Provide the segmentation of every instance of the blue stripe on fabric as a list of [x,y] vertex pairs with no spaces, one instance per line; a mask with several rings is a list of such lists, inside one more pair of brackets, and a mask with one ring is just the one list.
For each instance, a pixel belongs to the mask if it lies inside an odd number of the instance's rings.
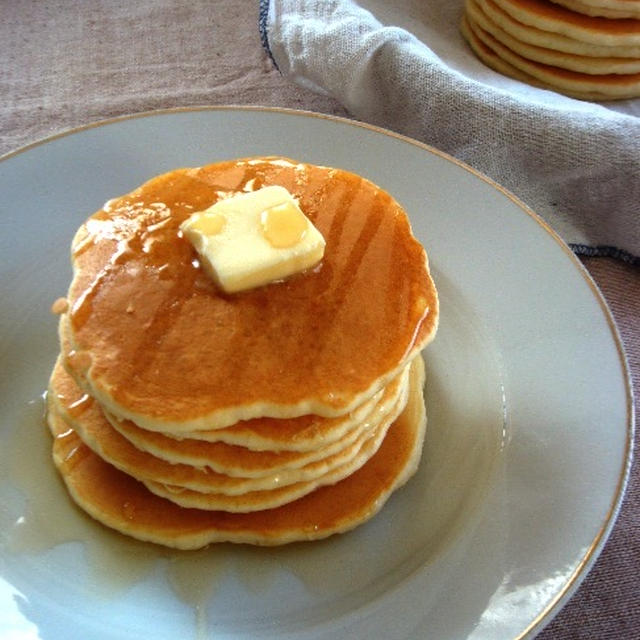
[[616,247],[605,245],[592,246],[581,244],[571,244],[569,245],[573,252],[580,256],[591,257],[610,257],[615,258],[632,265],[640,265],[640,258]]
[[270,3],[270,0],[260,0],[259,5],[259,14],[258,23],[262,46],[268,54],[275,67],[279,70],[276,62],[271,50],[269,43],[267,25],[267,21]]

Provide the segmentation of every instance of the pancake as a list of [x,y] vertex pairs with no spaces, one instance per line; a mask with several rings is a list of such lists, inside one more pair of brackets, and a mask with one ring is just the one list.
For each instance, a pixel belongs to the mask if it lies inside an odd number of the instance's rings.
[[[297,163],[283,158],[256,158],[219,163],[198,169],[179,169],[153,179],[128,195],[111,201],[80,228],[73,242],[74,277],[68,294],[71,349],[64,365],[80,385],[110,413],[149,430],[175,434],[222,428],[255,417],[289,418],[309,414],[332,418],[350,413],[391,381],[435,335],[438,315],[437,293],[429,274],[425,251],[414,237],[404,210],[390,195],[366,179],[342,170]],[[194,247],[178,233],[179,224],[195,210],[201,210],[228,196],[276,183],[288,189],[326,240],[325,258],[317,268],[286,280],[229,296],[221,293],[198,265]]]
[[[277,500],[285,500],[289,494],[283,488],[296,483],[296,496],[314,488],[299,483],[325,483],[334,481],[330,474],[339,468],[339,475],[363,462],[364,453],[373,449],[363,447],[370,439],[381,438],[406,403],[406,384],[401,385],[401,392],[395,402],[389,404],[385,413],[377,412],[356,439],[337,451],[302,466],[284,467],[278,464],[278,455],[266,457],[263,452],[257,455],[264,463],[270,459],[274,463],[265,474],[248,476],[232,476],[211,470],[210,465],[196,467],[180,463],[173,463],[156,457],[135,447],[112,427],[95,401],[78,390],[74,394],[73,382],[59,365],[54,370],[48,395],[49,411],[75,431],[88,446],[103,459],[137,479],[171,486],[175,489],[187,489],[226,496],[236,496],[252,492],[263,492],[277,489]],[[236,501],[216,497],[217,509],[228,503],[236,509]]]
[[240,513],[270,509],[284,505],[308,494],[320,487],[334,484],[354,473],[373,456],[382,443],[393,420],[385,420],[376,428],[368,436],[357,443],[356,454],[342,464],[333,467],[325,473],[314,478],[292,483],[287,483],[283,486],[267,490],[251,491],[237,495],[230,495],[212,492],[203,492],[151,480],[144,481],[145,486],[153,493],[184,507],[206,510],[222,510],[234,513]]
[[377,452],[357,471],[336,484],[319,488],[304,497],[278,508],[242,514],[184,508],[153,494],[141,483],[107,463],[89,449],[72,429],[48,416],[48,422],[53,435],[53,459],[74,501],[95,519],[107,526],[138,539],[180,549],[197,549],[216,542],[229,542],[271,545],[314,540],[350,530],[374,516],[383,506],[392,492],[404,484],[417,469],[423,444],[426,421],[422,391],[424,372],[421,358],[415,358],[411,371],[409,398],[406,407],[393,424]]
[[591,16],[598,16],[617,19],[622,18],[629,18],[640,19],[640,2],[637,0],[551,0],[554,2],[570,10]]
[[[274,450],[253,450],[243,446],[229,444],[222,442],[209,442],[185,438],[180,440],[168,437],[163,434],[143,430],[130,421],[118,421],[105,414],[112,427],[139,449],[171,463],[180,463],[202,468],[208,468],[214,471],[232,476],[247,477],[261,477],[285,470],[296,469],[339,452],[354,442],[366,430],[370,429],[392,410],[406,392],[408,368],[402,375],[385,388],[379,402],[374,402],[371,408],[355,426],[346,431],[341,437],[322,442],[316,448],[304,451]],[[287,423],[291,422],[300,423],[300,418],[279,421],[284,431]],[[340,419],[324,419],[324,424],[334,422],[340,424]]]
[[483,12],[481,6],[474,0],[466,0],[465,9],[469,20],[487,32],[503,45],[515,53],[526,59],[561,68],[593,75],[610,74],[627,74],[640,73],[640,58],[602,57],[575,55],[571,53],[561,52],[523,42],[509,35],[487,16]]
[[[47,402],[47,421],[54,436],[53,457],[73,499],[94,518],[128,535],[178,548],[196,548],[217,541],[275,544],[322,537],[349,529],[371,517],[418,466],[425,426],[422,350],[433,338],[438,324],[438,299],[425,251],[415,238],[404,210],[388,193],[358,175],[270,156],[229,161],[194,169],[178,169],[151,180],[129,194],[110,201],[79,228],[72,242],[73,278],[64,304],[54,304],[59,320],[60,355],[51,376]],[[273,185],[287,188],[327,243],[321,263],[285,279],[232,294],[225,293],[201,266],[200,255],[181,230],[182,221],[222,200]]]
[[585,15],[568,9],[562,6],[546,0],[493,0],[497,5],[517,21],[543,30],[559,34],[591,44],[615,47],[626,46],[640,47],[640,21],[633,19],[612,19]]
[[331,458],[340,460],[337,466],[332,459],[330,468],[323,460],[313,463],[302,469],[305,471],[310,468],[310,472],[306,473],[303,480],[292,483],[291,479],[301,474],[289,471],[274,476],[271,480],[271,489],[244,493],[231,496],[213,492],[203,492],[151,480],[144,482],[149,490],[184,507],[208,510],[223,510],[233,512],[244,512],[274,508],[303,496],[320,487],[336,483],[352,474],[370,459],[381,445],[389,429],[406,404],[407,396],[396,404],[392,413],[382,419],[379,424],[371,428],[349,448],[348,455],[336,455]]
[[[364,403],[346,415],[330,418],[309,414],[283,420],[272,418],[257,418],[240,422],[225,428],[173,434],[169,432],[161,433],[142,429],[130,420],[120,420],[108,412],[104,412],[112,426],[139,448],[163,457],[162,450],[169,450],[172,461],[185,461],[175,458],[182,451],[189,451],[191,456],[206,456],[204,443],[222,443],[239,446],[254,451],[268,451],[317,452],[319,448],[327,448],[349,435],[356,436],[369,414],[377,408],[383,411],[388,402],[394,402],[400,392],[401,377],[407,373],[403,372]],[[67,333],[67,319],[64,315],[60,322],[62,363],[68,364],[67,353],[70,348]],[[77,401],[78,390],[73,390],[73,399],[69,403]],[[76,385],[84,382],[73,378]],[[188,464],[199,464],[195,461]]]
[[[238,478],[228,478],[229,482],[225,485],[224,478],[215,478],[213,481],[229,492],[201,491],[183,486],[174,485],[144,477],[136,477],[123,468],[120,463],[111,465],[130,476],[141,482],[152,492],[182,506],[191,507],[207,510],[221,510],[233,513],[242,513],[275,508],[295,500],[311,492],[318,487],[334,483],[346,477],[364,463],[374,453],[386,434],[386,430],[377,429],[366,442],[367,446],[357,451],[353,459],[338,466],[312,480],[294,482],[285,480],[280,487],[277,482],[272,482],[269,489],[252,488]],[[86,433],[81,434],[53,407],[49,407],[48,418],[58,431],[74,431],[86,445],[90,443],[89,448],[105,462],[110,463],[109,456],[95,446],[96,442],[87,440]],[[175,475],[178,480],[185,480],[188,485],[195,485],[205,489],[206,478],[198,477],[196,470],[176,469]],[[148,472],[153,463],[149,460],[142,471]],[[167,473],[166,467],[158,470],[160,476]]]
[[[521,79],[528,76],[534,78],[536,84],[576,97],[585,99],[606,100],[631,98],[640,95],[640,73],[632,74],[603,74],[599,75],[585,74],[540,63],[522,57],[503,45],[489,33],[465,17],[465,22],[462,26],[462,32],[469,41],[479,57],[489,65],[498,57],[507,64],[502,68],[515,68],[520,72],[517,77]],[[485,49],[477,46],[479,40],[494,56],[482,58]],[[468,37],[471,32],[474,38]]]
[[491,0],[476,0],[478,6],[482,9],[483,13],[504,31],[519,42],[554,50],[587,57],[599,57],[608,58],[612,57],[635,58],[640,58],[640,45],[631,46],[627,44],[616,46],[597,45],[592,42],[587,42],[553,32],[544,30],[519,21],[515,19]]
[[503,60],[497,55],[478,38],[469,26],[468,16],[463,15],[460,25],[460,30],[463,36],[473,51],[482,62],[497,72],[533,86],[544,88],[544,85],[533,77],[521,71]]
[[380,402],[389,402],[392,389],[398,390],[397,385],[401,376],[397,376],[392,382],[350,413],[336,418],[325,418],[311,414],[282,420],[273,418],[256,418],[238,423],[222,429],[204,430],[179,434],[161,433],[142,429],[129,420],[119,420],[110,414],[106,415],[115,428],[138,447],[162,457],[164,451],[170,451],[172,456],[186,456],[196,464],[199,457],[209,456],[208,445],[224,444],[230,447],[241,447],[249,451],[291,453],[292,457],[308,454],[313,455],[322,447],[330,448],[343,439],[355,437],[362,428],[366,418]]

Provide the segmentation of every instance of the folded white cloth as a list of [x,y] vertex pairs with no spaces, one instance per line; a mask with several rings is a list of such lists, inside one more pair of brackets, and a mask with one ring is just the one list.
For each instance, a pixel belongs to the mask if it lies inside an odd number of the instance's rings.
[[335,97],[356,118],[400,132],[447,152],[500,183],[544,218],[579,253],[615,256],[638,263],[640,254],[640,99],[600,104],[577,100],[529,86],[493,72],[476,59],[458,31],[463,2],[446,0],[360,0],[261,0],[261,26],[263,41],[281,73],[300,85]]

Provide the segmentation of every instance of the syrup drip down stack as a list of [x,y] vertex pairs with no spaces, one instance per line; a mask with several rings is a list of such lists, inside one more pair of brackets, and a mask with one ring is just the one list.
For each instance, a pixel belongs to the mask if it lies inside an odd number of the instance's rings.
[[[426,420],[423,395],[424,369],[421,351],[434,337],[438,321],[438,300],[425,252],[413,235],[405,212],[389,194],[364,178],[341,170],[270,157],[228,161],[193,169],[178,169],[152,179],[129,194],[111,201],[82,225],[72,242],[73,279],[67,297],[59,306],[60,353],[49,382],[47,420],[53,436],[53,459],[74,501],[100,522],[133,537],[176,548],[191,549],[222,541],[267,545],[317,539],[349,530],[377,514],[389,496],[415,472],[421,456]],[[224,270],[208,265],[200,243],[190,241],[189,221],[220,204],[230,220],[239,198],[261,194],[273,186],[289,193],[321,238],[325,253],[306,264],[302,258],[318,248],[280,251],[296,271],[274,279],[274,267],[252,266],[240,290],[225,288]],[[274,246],[289,232],[282,221],[272,224],[269,240]],[[236,262],[247,265],[261,252],[256,247]],[[217,234],[223,223],[210,215],[206,225]],[[300,243],[305,230],[283,244]],[[260,268],[270,281],[254,280]]]
[[532,85],[550,89],[580,99],[600,101],[640,97],[640,0],[465,0],[465,9],[460,30],[478,58],[494,70]]

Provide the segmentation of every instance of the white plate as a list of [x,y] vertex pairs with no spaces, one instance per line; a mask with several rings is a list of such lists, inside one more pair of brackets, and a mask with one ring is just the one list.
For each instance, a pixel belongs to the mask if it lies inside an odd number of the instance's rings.
[[[594,561],[614,521],[628,473],[632,434],[631,394],[622,349],[611,318],[593,283],[565,245],[536,217],[499,187],[443,155],[411,140],[347,121],[282,110],[216,108],[171,111],[115,120],[44,141],[4,158],[0,165],[1,222],[0,447],[0,629],[4,638],[136,638],[254,638],[514,638],[535,634],[570,595]],[[42,393],[57,351],[55,321],[48,311],[52,300],[65,293],[69,278],[68,245],[78,224],[107,200],[164,171],[238,156],[279,154],[356,171],[386,188],[405,205],[417,235],[427,248],[442,301],[441,329],[427,352],[428,437],[420,471],[371,522],[349,534],[317,543],[268,550],[226,545],[194,554],[165,552],[110,533],[73,509],[50,466],[46,433],[40,419]]]

